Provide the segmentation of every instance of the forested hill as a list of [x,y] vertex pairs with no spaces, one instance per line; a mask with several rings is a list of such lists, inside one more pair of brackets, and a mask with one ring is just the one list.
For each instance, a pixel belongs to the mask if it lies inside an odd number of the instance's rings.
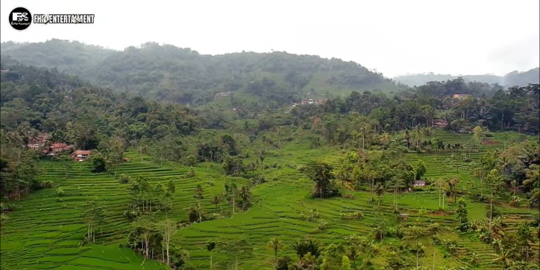
[[78,142],[83,149],[94,149],[101,139],[119,135],[127,141],[136,141],[142,138],[157,139],[173,136],[187,135],[196,132],[200,124],[200,118],[195,111],[178,105],[162,102],[150,101],[140,97],[130,97],[124,93],[116,93],[108,89],[103,89],[87,83],[72,75],[67,75],[55,70],[23,65],[9,58],[2,58],[1,65],[2,70],[1,79],[0,105],[2,130],[15,131],[27,137],[37,136],[38,132],[46,132],[52,134],[55,140],[61,141],[69,139],[74,142]]
[[[525,72],[513,71],[504,76],[488,75],[467,75],[461,76],[465,81],[472,82],[476,81],[479,82],[491,84],[499,84],[505,86],[527,86],[529,83],[536,84],[540,83],[540,69],[538,67]],[[440,74],[428,73],[426,74],[415,74],[398,76],[393,78],[396,81],[412,87],[415,86],[419,86],[431,81],[444,81],[459,78],[456,76],[445,74]]]
[[237,92],[236,96],[250,96],[274,107],[281,106],[306,97],[325,98],[348,95],[351,91],[380,90],[387,93],[395,93],[401,90],[393,81],[354,62],[347,62],[337,59],[326,59],[316,56],[290,54],[285,52],[261,53],[246,52],[212,56],[200,54],[191,49],[153,43],[145,43],[138,48],[130,47],[122,51],[116,51],[80,43],[55,39],[42,43],[29,43],[19,44],[11,42],[2,43],[1,57],[10,56],[24,64],[52,68],[74,74],[97,85],[164,100],[176,101],[183,104],[200,105],[213,101],[217,93],[225,92]]

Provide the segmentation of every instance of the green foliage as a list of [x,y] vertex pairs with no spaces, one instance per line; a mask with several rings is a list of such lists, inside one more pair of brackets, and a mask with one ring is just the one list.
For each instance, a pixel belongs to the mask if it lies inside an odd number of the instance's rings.
[[325,163],[312,162],[307,165],[304,169],[304,171],[311,180],[315,182],[315,187],[311,197],[327,198],[335,196],[340,196],[339,190],[335,186],[335,182],[332,180],[336,178],[332,172],[332,166]]
[[418,180],[422,179],[422,178],[425,174],[427,171],[426,165],[424,161],[422,160],[420,160],[416,167],[416,172],[415,179]]
[[345,248],[341,245],[330,244],[325,250],[324,254],[323,261],[320,267],[321,270],[338,270],[342,269],[343,263],[343,259],[345,252]]
[[458,201],[457,220],[458,218],[459,222],[458,228],[461,232],[465,232],[468,231],[469,227],[468,213],[467,209],[467,205],[464,199],[460,198]]
[[[43,43],[31,44],[17,44],[2,50],[2,57],[11,56],[20,61],[31,65],[47,67],[74,74],[84,79],[109,88],[127,90],[131,93],[146,95],[153,98],[172,101],[184,104],[200,105],[213,101],[216,93],[224,93],[262,97],[264,106],[272,108],[298,100],[311,89],[311,93],[322,95],[324,90],[336,91],[343,89],[360,91],[377,88],[396,91],[401,88],[380,74],[373,72],[358,64],[335,59],[329,60],[314,56],[295,55],[284,52],[262,53],[244,52],[217,56],[201,55],[197,52],[188,48],[180,48],[170,45],[161,45],[151,42],[143,44],[138,48],[130,47],[121,52],[69,41],[54,39]],[[70,59],[65,62],[59,59]]]
[[292,248],[296,253],[298,257],[298,258],[302,258],[309,253],[310,254],[316,258],[318,258],[321,254],[321,252],[320,247],[318,242],[311,239],[308,239],[304,240],[298,240],[294,243],[292,244]]

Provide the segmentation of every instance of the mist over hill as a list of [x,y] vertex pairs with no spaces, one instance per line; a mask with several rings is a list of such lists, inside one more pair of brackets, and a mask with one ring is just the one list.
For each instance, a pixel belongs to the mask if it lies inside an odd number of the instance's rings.
[[154,98],[193,105],[202,105],[212,101],[218,93],[238,92],[237,96],[243,96],[266,102],[271,105],[278,106],[302,99],[308,96],[329,98],[348,94],[352,91],[381,90],[387,93],[399,92],[405,86],[399,86],[392,80],[359,64],[338,59],[325,59],[318,56],[292,54],[285,52],[262,53],[246,52],[217,55],[203,55],[194,50],[150,42],[137,47],[129,47],[121,51],[75,42],[55,39],[40,43],[23,43],[3,42],[1,48],[2,57],[10,57],[24,64],[57,69],[72,74],[101,86]]
[[[470,82],[474,81],[492,84],[499,84],[503,86],[526,86],[530,83],[538,84],[540,81],[540,70],[538,67],[524,72],[514,71],[509,73],[504,76],[490,75],[465,75],[461,76],[466,81]],[[397,76],[393,78],[396,81],[412,87],[422,85],[430,81],[443,81],[455,79],[461,77],[447,74],[436,74],[432,73],[420,74],[413,74]]]

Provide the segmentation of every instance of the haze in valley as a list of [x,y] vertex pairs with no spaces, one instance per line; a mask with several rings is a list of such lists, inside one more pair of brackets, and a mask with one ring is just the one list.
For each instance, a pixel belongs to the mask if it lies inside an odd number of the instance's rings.
[[382,73],[388,77],[406,74],[432,72],[439,74],[492,74],[502,76],[514,70],[526,71],[539,66],[539,0],[512,1],[508,0],[444,1],[413,0],[407,1],[392,0],[376,1],[249,1],[245,0],[219,1],[114,1],[6,0],[1,2],[1,21],[7,22],[10,11],[17,7],[25,7],[32,13],[92,13],[96,15],[94,25],[34,25],[23,31],[16,31],[8,23],[1,23],[1,41],[30,42],[41,42],[54,38],[79,41],[119,50],[150,41],[191,48],[203,54],[220,54],[243,51],[268,52],[273,50],[299,54],[310,54],[356,62]]

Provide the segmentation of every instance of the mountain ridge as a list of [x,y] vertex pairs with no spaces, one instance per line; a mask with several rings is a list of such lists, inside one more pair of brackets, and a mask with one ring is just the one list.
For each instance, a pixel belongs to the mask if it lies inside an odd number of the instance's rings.
[[504,86],[525,86],[531,83],[540,83],[540,68],[536,67],[526,71],[519,71],[515,70],[503,76],[493,75],[494,74],[462,75],[436,74],[432,72],[401,75],[393,77],[396,82],[400,82],[411,87],[422,85],[430,81],[443,81],[455,79],[461,77],[466,81],[474,81],[483,82],[491,84],[498,84]]
[[222,92],[236,92],[240,95],[257,99],[263,98],[265,103],[281,105],[301,99],[310,93],[328,97],[343,96],[353,91],[366,91],[381,90],[387,93],[397,92],[407,87],[397,84],[392,80],[357,63],[334,58],[326,59],[319,56],[290,54],[285,52],[258,53],[252,52],[245,52],[216,55],[203,55],[189,48],[181,48],[171,45],[160,45],[154,42],[149,42],[137,47],[132,46],[121,51],[117,51],[97,46],[55,39],[40,43],[28,43],[20,44],[9,42],[2,43],[2,57],[9,56],[25,64],[49,68],[53,68],[76,75],[97,85],[176,102],[198,106],[212,102],[216,94]]

